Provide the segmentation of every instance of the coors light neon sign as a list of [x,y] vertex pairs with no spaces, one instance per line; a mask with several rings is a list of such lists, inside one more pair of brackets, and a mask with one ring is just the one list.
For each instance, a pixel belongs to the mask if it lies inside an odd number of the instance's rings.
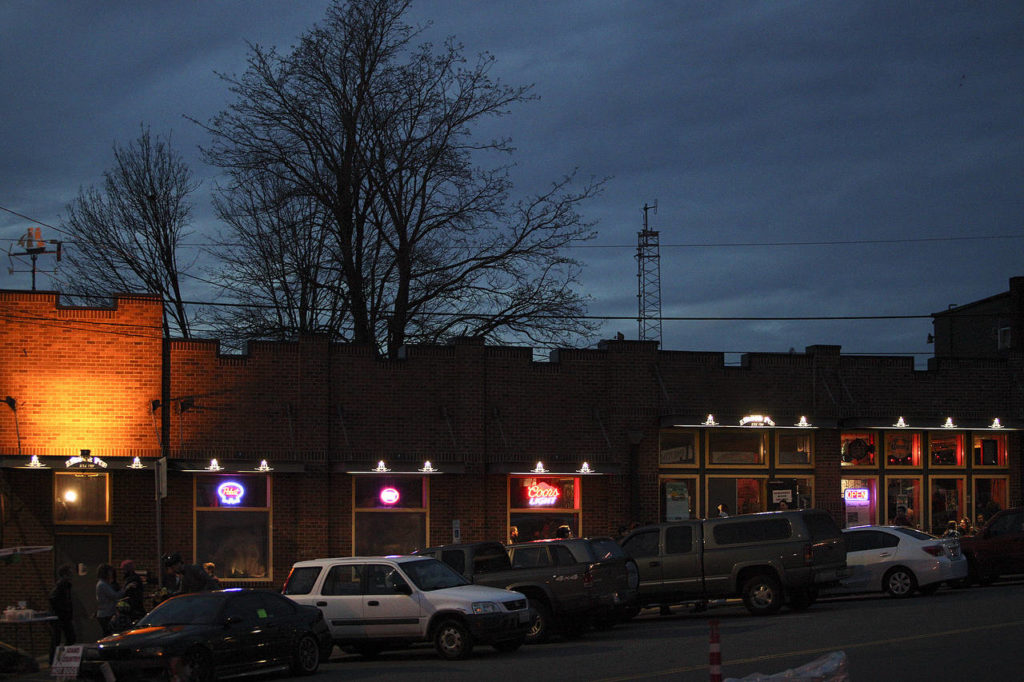
[[529,506],[551,506],[556,504],[560,495],[559,489],[545,482],[538,482],[527,487],[527,494]]

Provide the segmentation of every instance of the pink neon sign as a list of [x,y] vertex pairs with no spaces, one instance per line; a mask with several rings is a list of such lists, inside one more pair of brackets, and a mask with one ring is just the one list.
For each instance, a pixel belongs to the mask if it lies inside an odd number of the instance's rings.
[[217,491],[218,496],[222,504],[227,505],[239,505],[245,493],[244,487],[240,483],[233,481],[227,481],[218,486]]
[[560,495],[560,489],[543,482],[539,482],[526,488],[530,506],[550,506],[556,503]]
[[844,491],[844,496],[846,501],[855,502],[868,502],[870,499],[870,491],[867,489],[859,489],[849,488]]
[[399,501],[400,497],[399,491],[392,487],[388,487],[381,489],[379,498],[382,503],[388,505],[394,505]]

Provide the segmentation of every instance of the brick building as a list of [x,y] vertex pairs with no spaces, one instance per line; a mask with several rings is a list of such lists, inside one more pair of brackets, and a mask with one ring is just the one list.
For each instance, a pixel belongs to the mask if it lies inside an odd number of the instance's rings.
[[[1021,499],[1024,352],[1012,347],[996,358],[937,357],[917,371],[912,358],[843,356],[838,346],[810,346],[802,353],[745,355],[740,366],[726,366],[723,353],[659,351],[654,342],[607,340],[594,349],[557,350],[547,362],[535,362],[530,348],[488,346],[480,339],[462,338],[447,346],[405,347],[399,360],[380,359],[371,349],[305,337],[292,343],[253,342],[243,356],[221,355],[214,341],[163,341],[160,301],[148,295],[121,296],[110,309],[65,308],[53,292],[0,291],[0,475],[0,546],[52,545],[53,551],[27,555],[2,569],[0,599],[41,609],[58,564],[73,563],[81,614],[90,615],[96,565],[131,558],[155,577],[162,552],[179,551],[191,562],[214,561],[226,584],[280,586],[294,560],[323,556],[404,552],[432,543],[505,538],[514,525],[523,539],[549,534],[561,523],[584,535],[614,534],[629,522],[713,515],[719,502],[740,513],[794,506],[823,507],[844,524],[886,522],[905,506],[923,530],[942,528],[951,518],[984,516]],[[94,625],[85,617],[80,629],[88,637]]]

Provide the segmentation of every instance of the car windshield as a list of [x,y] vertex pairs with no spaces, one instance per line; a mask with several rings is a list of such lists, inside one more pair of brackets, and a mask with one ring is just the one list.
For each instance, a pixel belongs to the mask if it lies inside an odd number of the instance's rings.
[[894,527],[892,530],[918,540],[933,540],[937,539],[936,536],[925,533],[909,527]]
[[202,594],[184,595],[164,601],[137,623],[135,627],[163,626],[181,624],[210,624],[216,622],[224,602],[223,598],[206,593]]
[[591,540],[591,545],[597,561],[604,561],[626,557],[625,553],[619,544],[611,538],[598,538]]
[[441,561],[431,558],[426,558],[418,561],[404,562],[400,565],[402,570],[421,591],[430,591],[460,586],[470,584],[468,580]]

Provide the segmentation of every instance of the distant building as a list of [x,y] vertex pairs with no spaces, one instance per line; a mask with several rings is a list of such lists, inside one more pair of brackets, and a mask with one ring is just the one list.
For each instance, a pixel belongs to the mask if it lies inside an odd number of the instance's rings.
[[934,334],[934,354],[936,358],[995,358],[1006,359],[1011,351],[1021,352],[1024,348],[1024,277],[1010,278],[1010,287],[1008,291],[966,304],[951,307],[947,310],[933,314]]

